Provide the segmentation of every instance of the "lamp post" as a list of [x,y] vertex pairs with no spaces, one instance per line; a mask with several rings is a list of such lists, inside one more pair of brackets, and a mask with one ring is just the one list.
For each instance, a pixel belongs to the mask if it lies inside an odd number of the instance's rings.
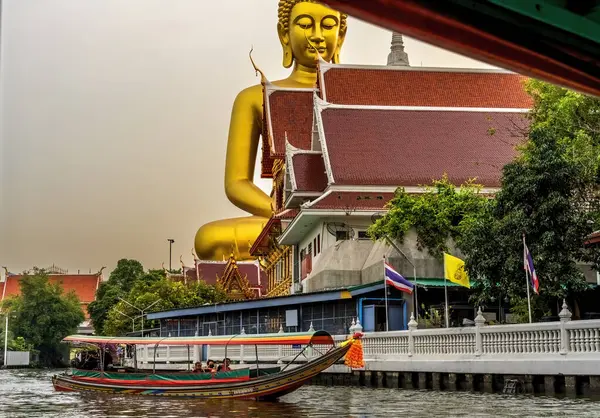
[[167,240],[169,243],[169,271],[173,270],[172,269],[172,246],[175,241],[173,240],[175,239],[169,239]]
[[5,328],[4,332],[5,336],[4,343],[4,368],[6,368],[8,364],[7,365],[8,354],[7,356],[8,350],[8,341],[9,313],[5,311]]
[[141,309],[122,298],[119,297],[119,299],[133,308],[139,311],[141,314],[142,323],[141,330],[142,338],[144,335],[144,316],[146,311],[153,306],[158,303],[161,299],[159,299],[154,302],[143,309]]
[[135,319],[139,318],[141,316],[132,317],[120,311],[115,309],[118,313],[130,319],[131,319],[132,323],[132,332],[135,332]]

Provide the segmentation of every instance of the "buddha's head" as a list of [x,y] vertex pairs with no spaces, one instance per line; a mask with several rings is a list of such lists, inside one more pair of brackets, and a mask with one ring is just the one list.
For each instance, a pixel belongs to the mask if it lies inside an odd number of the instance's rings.
[[293,65],[294,60],[299,64],[308,67],[315,67],[318,56],[329,62],[339,63],[339,54],[346,35],[347,23],[347,16],[312,0],[279,0],[278,23],[277,27],[280,41],[283,48],[283,65],[287,68]]

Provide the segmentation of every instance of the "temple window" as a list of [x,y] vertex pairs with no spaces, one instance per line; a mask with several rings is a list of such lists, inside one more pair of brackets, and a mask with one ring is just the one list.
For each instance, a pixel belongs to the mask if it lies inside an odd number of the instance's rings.
[[347,237],[349,236],[348,231],[344,230],[340,231],[336,231],[336,241],[342,240],[346,240],[350,239]]
[[368,240],[369,238],[367,234],[367,231],[358,231],[358,239],[361,240]]

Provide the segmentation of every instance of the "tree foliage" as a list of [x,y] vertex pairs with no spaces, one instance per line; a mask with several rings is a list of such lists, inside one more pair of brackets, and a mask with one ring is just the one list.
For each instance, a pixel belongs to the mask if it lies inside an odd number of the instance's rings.
[[[143,325],[140,310],[144,310],[144,315],[150,312],[202,305],[206,303],[217,303],[226,300],[226,295],[221,289],[203,282],[186,284],[168,280],[163,270],[150,270],[145,272],[141,263],[135,260],[122,259],[118,262],[117,267],[111,274],[108,281],[102,284],[97,291],[96,300],[88,308],[96,333],[107,335],[121,335],[132,331],[134,325],[136,331],[152,328],[158,325],[153,321],[149,321],[144,317]],[[145,309],[152,304],[150,311]]]
[[146,280],[139,280],[124,299],[128,302],[120,301],[110,309],[103,328],[104,335],[122,335],[132,330],[134,324],[137,331],[141,330],[143,325],[144,329],[150,329],[159,325],[153,321],[145,319],[142,325],[141,312],[137,309],[143,309],[153,304],[151,311],[158,311],[197,306],[222,302],[226,300],[226,294],[218,288],[203,282],[186,284],[169,280],[164,275],[163,271],[155,271],[146,275]]
[[96,299],[88,307],[88,311],[94,328],[97,332],[102,330],[109,311],[113,306],[119,302],[119,298],[126,296],[134,285],[136,281],[144,275],[144,270],[142,265],[139,261],[126,259],[122,259],[118,261],[116,268],[111,273],[108,281],[101,283],[96,293]]
[[481,192],[481,187],[470,181],[457,189],[445,175],[442,179],[433,182],[432,186],[427,187],[425,193],[417,194],[409,194],[402,188],[397,189],[394,198],[387,204],[388,212],[371,226],[368,232],[373,239],[384,239],[385,237],[402,242],[406,234],[410,229],[415,228],[417,235],[417,245],[419,250],[427,249],[432,256],[439,258],[443,252],[448,250],[447,246],[450,239],[456,239],[460,236],[463,223],[474,217],[478,216],[486,207],[487,199]]
[[21,348],[32,346],[40,352],[40,360],[41,364],[58,366],[66,359],[61,359],[60,341],[67,335],[75,333],[79,325],[85,319],[77,296],[72,292],[64,294],[59,284],[50,284],[48,275],[42,270],[34,269],[33,274],[26,274],[20,281],[21,295],[7,300],[3,308],[9,310],[11,317],[9,327],[13,334],[18,336],[13,343]]
[[533,299],[534,309],[540,315],[549,309],[552,298],[565,297],[587,289],[584,277],[577,263],[583,261],[597,263],[598,251],[583,248],[586,235],[598,228],[598,185],[600,161],[600,101],[554,86],[533,80],[527,87],[534,101],[527,141],[520,149],[520,156],[504,167],[500,191],[478,218],[473,218],[463,225],[463,233],[457,243],[466,256],[466,266],[472,279],[478,281],[480,285],[475,287],[475,299],[482,302],[500,294],[509,295],[517,306],[526,296],[522,235],[525,234],[540,281],[540,296]]

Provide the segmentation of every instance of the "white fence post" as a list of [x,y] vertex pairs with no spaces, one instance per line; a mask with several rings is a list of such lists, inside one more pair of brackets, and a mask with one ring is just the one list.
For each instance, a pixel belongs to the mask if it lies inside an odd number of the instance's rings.
[[[278,359],[277,364],[282,364],[283,350],[282,346],[280,343],[278,346]],[[278,333],[279,334],[283,334],[284,332],[283,326],[280,323],[280,327]]]
[[412,313],[411,312],[410,320],[408,324],[408,357],[412,357],[415,348],[414,345],[414,340],[413,331],[417,329],[418,328],[418,324],[415,320],[414,314]]
[[[244,359],[245,355],[244,345],[241,345],[240,348],[240,364],[244,364],[245,363]],[[245,329],[243,326],[240,334],[243,335],[245,335],[246,334]]]
[[570,344],[568,331],[566,329],[566,322],[571,321],[572,314],[569,310],[565,299],[563,299],[563,303],[561,312],[559,314],[560,319],[560,323],[561,343],[560,354],[565,355],[569,350],[569,346]]
[[475,323],[476,336],[475,341],[476,346],[475,349],[475,356],[481,356],[483,349],[483,344],[482,340],[481,327],[485,325],[485,319],[482,313],[481,307],[478,307],[477,315],[474,321]]
[[[207,361],[211,359],[211,346],[209,343],[206,347],[206,349]],[[207,336],[212,336],[212,330],[211,332],[210,328]]]

